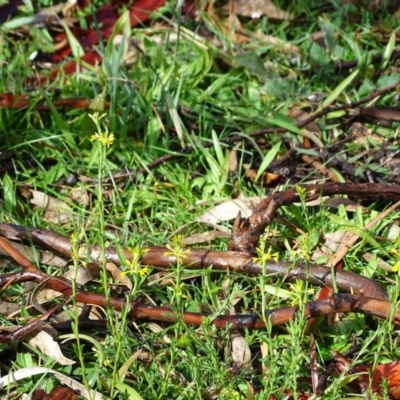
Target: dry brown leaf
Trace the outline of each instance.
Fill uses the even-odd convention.
[[[75,187],[70,191],[69,196],[74,203],[85,207],[89,206],[90,202],[90,198],[88,192],[85,187]]]
[[[39,350],[40,352],[56,361],[62,365],[70,365],[75,364],[75,361],[69,359],[62,354],[59,344],[46,332],[42,330],[29,338],[28,343],[32,346]]]
[[[31,400],[78,400],[78,395],[71,389],[67,387],[57,386],[55,386],[48,395],[47,395],[43,389],[36,389],[32,394]]]
[[[257,182],[258,183],[266,185],[270,185],[272,183],[276,181],[280,178],[280,175],[268,172],[264,172],[261,177],[263,179],[259,179]],[[258,172],[254,169],[250,168],[246,170],[245,176],[250,179],[254,181],[256,181],[257,173]],[[245,168],[247,167],[244,163],[243,166]]]
[[[164,327],[163,329],[159,324],[152,322],[146,324],[147,328],[153,332],[158,334],[164,331]],[[172,344],[173,342],[173,341],[167,334],[163,335],[163,339],[166,344]]]
[[[328,254],[328,266],[334,266],[342,260],[352,246],[356,243],[359,238],[358,234],[355,234],[341,230],[334,233],[327,234],[329,240],[325,243],[325,247],[329,249],[334,246],[333,242],[336,238],[339,239],[337,243],[338,245],[336,249],[334,254]],[[400,205],[400,201],[398,201],[367,224],[363,229],[368,231],[389,214],[393,211]],[[316,253],[315,251],[312,258],[314,259]]]
[[[127,287],[131,290],[133,287],[133,285],[131,281],[127,275],[122,273],[120,269],[113,263],[108,263],[106,264],[106,268],[111,274],[114,280],[120,283],[121,283]]]
[[[31,204],[38,208],[42,208],[45,210],[44,217],[45,221],[57,224],[59,223],[63,224],[69,221],[74,217],[74,213],[71,207],[63,201],[59,200],[44,193],[40,191],[29,189],[31,195],[29,200]]]
[[[159,371],[164,379],[171,379],[184,388],[184,387],[188,387],[189,383],[182,373],[176,370],[168,368],[168,370],[162,366],[160,363],[158,366]]]
[[[237,335],[232,339],[231,344],[231,356],[234,363],[237,368],[240,369],[247,366],[251,363],[251,353],[250,348],[245,338],[241,335]]]
[[[181,240],[182,243],[186,245],[190,245],[207,242],[210,242],[217,238],[227,238],[230,236],[229,233],[225,233],[220,231],[208,231],[210,232],[205,232],[198,234],[194,234]]]
[[[240,144],[237,144],[229,153],[229,172],[235,174],[237,171],[238,166],[237,155],[237,149],[239,148]]]
[[[309,118],[310,114],[302,110],[295,107],[291,107],[288,111],[287,115],[291,118],[295,119],[297,122],[301,122]],[[318,133],[318,136],[320,139],[321,131],[318,125],[315,121],[313,121],[304,126],[307,130],[311,132]]]
[[[67,263],[67,261],[57,256],[50,252],[37,250],[28,246],[13,242],[9,242],[13,247],[30,260],[39,262],[40,264],[51,265],[60,268],[64,267]],[[0,248],[0,255],[9,255],[4,250]]]
[[[8,302],[4,301],[1,301],[0,304],[0,315],[7,316],[20,311],[21,310],[21,306],[18,304]]]
[[[241,216],[246,218],[252,215],[252,209],[263,199],[260,197],[249,197],[249,198],[230,200],[226,201],[207,211],[207,212],[196,218],[196,221],[201,223],[208,224],[217,224],[224,221],[228,221],[236,218],[239,212],[241,212]]]
[[[368,253],[364,253],[362,256],[365,261],[370,262],[375,256],[376,258],[376,262],[379,268],[380,268],[388,272],[392,272],[392,266],[382,259],[376,256],[376,254]]]
[[[267,17],[274,20],[290,20],[291,18],[289,13],[279,8],[270,0],[236,0],[234,3],[234,13],[241,16],[248,17],[255,19],[261,18],[263,16]]]
[[[217,225],[221,222],[229,221],[235,219],[240,211],[241,217],[246,218],[252,215],[252,211],[263,198],[261,197],[241,197],[241,198],[225,201],[212,208],[201,215],[197,217],[195,221],[225,232],[230,232],[227,228]],[[346,199],[340,200],[336,199],[330,199],[327,197],[322,197],[312,201],[306,202],[306,206],[316,206],[324,203],[328,206],[337,208],[341,204],[345,204],[346,210],[350,211],[354,211],[356,203],[352,202],[348,203]],[[302,204],[297,202],[293,205],[302,206]],[[204,206],[206,203],[202,203]]]
[[[0,389],[6,388],[10,385],[21,380],[26,378],[30,378],[35,375],[49,374],[53,375],[62,383],[69,387],[73,390],[77,391],[85,399],[89,398],[95,400],[102,400],[103,396],[98,392],[94,390],[90,390],[90,394],[86,389],[84,385],[66,375],[52,369],[44,367],[27,367],[17,370],[15,370],[1,378],[0,379]]]
[[[274,36],[264,34],[260,32],[254,32],[243,28],[237,16],[231,15],[229,21],[221,21],[219,18],[217,23],[213,18],[210,22],[214,25],[231,41],[237,44],[249,43],[246,47],[248,50],[255,49],[259,46],[258,41],[265,45],[274,45],[274,51],[281,51],[286,54],[300,54],[300,49],[292,44]]]
[[[83,266],[79,265],[76,269],[76,267],[72,265],[67,273],[63,275],[63,278],[71,281],[74,280],[78,286],[82,286],[87,283],[93,280],[93,277],[89,269]]]

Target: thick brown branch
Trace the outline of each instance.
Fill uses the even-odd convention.
[[[255,254],[255,248],[260,236],[264,233],[265,229],[275,217],[278,207],[291,204],[300,198],[298,191],[295,188],[274,194],[261,201],[255,209],[250,217],[246,219],[242,218],[237,225],[236,231],[232,232],[229,244],[229,250],[248,252],[250,254]],[[321,196],[329,196],[341,194],[349,195],[364,198],[400,199],[400,185],[368,184],[346,184],[331,183],[327,184],[319,184],[300,186],[305,192],[305,201],[313,200]]]
[[[299,279],[308,281],[315,284],[323,284],[332,287],[334,278],[338,288],[344,291],[361,294],[378,299],[386,299],[386,292],[379,284],[372,280],[353,273],[341,270],[337,270],[333,279],[330,268],[318,266],[311,264],[306,268],[305,264],[280,261],[276,262],[271,261],[266,264],[266,273],[278,275],[293,280]],[[263,270],[262,266],[254,262],[247,253],[230,251],[216,251],[193,249],[188,252],[183,261],[185,267],[189,269],[201,269],[211,267],[220,270],[232,270],[240,273],[261,274]],[[69,258],[71,257],[71,240],[67,237],[50,231],[34,228],[27,229],[23,227],[0,224],[0,233],[10,238],[26,240],[30,240],[34,243],[61,254]],[[142,264],[167,269],[177,264],[177,259],[170,254],[170,250],[164,247],[149,247],[143,249]],[[121,261],[115,249],[111,247],[106,249],[104,261],[101,247],[82,245],[79,249],[79,253],[95,262],[111,261],[120,266]],[[123,250],[124,257],[128,260],[132,260],[132,254],[127,250]]]

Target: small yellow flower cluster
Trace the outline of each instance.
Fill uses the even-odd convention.
[[[122,275],[132,274],[137,275],[142,278],[143,277],[147,276],[150,272],[150,268],[147,266],[141,266],[140,261],[142,256],[147,250],[148,249],[143,249],[138,246],[134,247],[136,248],[128,248],[129,252],[133,255],[131,260],[126,260],[126,265],[127,263],[128,268],[127,270],[122,272]]]
[[[100,121],[107,115],[103,113],[100,117],[97,111],[96,113],[90,114],[89,113],[89,117],[92,119],[96,126],[98,131],[91,136],[91,138],[90,138],[92,142],[97,141],[98,141],[104,146],[108,148],[112,145],[115,139],[115,137],[113,133],[109,133],[107,125],[103,124],[103,130],[100,125]]]
[[[85,257],[86,248],[85,246],[81,246],[80,243],[81,240],[76,233],[72,233],[70,238],[72,246],[71,247],[71,257],[75,264],[76,263],[80,263],[86,268],[88,263],[82,259]],[[81,236],[83,236],[82,233]]]
[[[295,251],[294,248],[291,252],[291,254],[295,259],[299,259],[310,260],[311,255],[311,251],[308,250],[304,247],[306,246],[301,246],[301,248],[297,248]]]
[[[179,285],[175,286],[174,290],[177,297],[184,298],[186,298],[187,297],[185,293],[185,283],[181,282]]]
[[[400,273],[400,250],[396,249],[397,248],[393,248],[389,251],[392,253],[396,256],[396,261],[392,268],[392,272],[395,272]]]
[[[256,263],[264,265],[265,264],[269,261],[272,260],[277,262],[279,259],[279,253],[272,253],[271,251],[271,246],[266,253],[262,247],[259,247],[255,250],[257,250],[257,256],[259,257],[254,257],[253,260]]]
[[[304,294],[306,293],[309,295],[313,295],[315,291],[311,288],[310,288],[306,290],[306,286],[305,282],[300,280],[296,280],[295,283],[293,283],[289,284],[291,290],[290,290],[294,297],[293,298],[291,302],[292,305],[300,304],[302,303]]]
[[[190,249],[185,249],[185,248],[182,242],[182,236],[178,235],[173,237],[173,245],[171,245],[167,244],[166,246],[170,251],[164,253],[165,256],[172,256],[176,258],[178,264],[183,262],[183,261],[190,252]]]

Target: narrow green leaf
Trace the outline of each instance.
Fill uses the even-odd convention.
[[[30,24],[34,21],[34,17],[29,16],[31,17],[24,17],[14,18],[2,24],[0,28],[0,31],[4,32],[10,30],[14,30],[23,26],[29,25]]]
[[[2,186],[3,192],[4,206],[7,212],[11,215],[13,212],[15,208],[16,204],[16,189],[12,179],[11,178],[8,174],[5,174],[0,182],[1,186]]]
[[[397,31],[393,31],[386,46],[383,54],[382,61],[381,69],[385,69],[387,66],[389,62],[395,46],[396,42],[396,37]]]
[[[317,111],[318,111],[328,106],[334,102],[343,92],[353,81],[357,76],[359,73],[359,69],[357,69],[354,71],[336,87],[328,97],[324,100],[320,106]]]
[[[60,130],[64,136],[64,138],[65,142],[72,146],[74,146],[75,145],[73,136],[68,126],[64,121],[51,100],[46,94],[43,90],[41,90],[41,94],[45,97],[46,101],[47,104],[51,112],[51,113],[55,120],[57,126]]]
[[[84,55],[84,51],[78,40],[75,37],[71,31],[66,23],[62,23],[65,30],[67,37],[69,43],[73,54],[74,54],[74,57],[78,60]]]
[[[137,391],[126,384],[121,382],[117,382],[115,386],[123,393],[127,393],[129,396],[129,400],[143,400],[143,399]]]
[[[225,157],[224,158],[224,153],[221,146],[219,139],[215,131],[213,129],[212,132],[212,136],[214,147],[216,153],[217,159],[221,167],[224,163]]]
[[[263,160],[257,172],[256,179],[257,182],[260,177],[275,158],[279,151],[281,146],[282,141],[279,141],[268,151]]]
[[[270,119],[268,116],[267,121],[277,126],[285,129],[289,131],[290,132],[297,134],[301,134],[301,130],[294,125],[278,119],[271,117]]]

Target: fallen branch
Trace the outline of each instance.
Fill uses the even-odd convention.
[[[400,200],[400,185],[370,184],[335,184],[317,184],[301,186],[281,192],[277,193],[262,200],[254,210],[252,215],[248,218],[238,218],[235,222],[234,228],[230,239],[229,246],[230,250],[247,252],[250,254],[255,254],[255,248],[260,236],[264,233],[265,229],[274,219],[278,208],[283,205],[289,205],[300,199],[300,190],[304,191],[304,195],[305,201],[315,200],[321,196],[344,195],[349,195],[364,198],[375,198]]]
[[[331,298],[308,302],[301,311],[298,306],[273,309],[267,311],[265,317],[258,314],[240,315],[224,315],[213,318],[207,314],[186,312],[180,315],[171,307],[147,305],[139,302],[131,302],[129,306],[125,301],[111,297],[109,300],[103,295],[76,289],[76,301],[106,307],[112,307],[117,311],[121,311],[123,307],[130,306],[128,317],[133,320],[163,321],[173,323],[179,318],[189,325],[200,326],[206,318],[210,319],[210,323],[218,328],[251,329],[263,329],[267,320],[272,326],[284,324],[293,319],[300,312],[303,317],[316,317],[341,312],[358,312],[385,319],[391,315],[392,305],[386,298],[385,290],[374,281],[345,271],[337,271],[336,282],[338,287],[344,290],[367,294],[376,298],[369,297],[359,294],[334,294]],[[42,282],[43,287],[54,290],[68,297],[73,293],[71,284],[65,280],[48,275],[38,269],[27,259],[16,251],[6,239],[0,237],[0,245],[22,268],[22,272],[0,275],[0,286],[28,281]],[[191,250],[185,258],[183,263],[189,268],[202,268],[212,266],[217,269],[231,269],[238,272],[261,273],[263,268],[251,260],[248,254],[233,252],[221,252],[205,250]],[[71,255],[71,243],[67,237],[52,232],[34,228],[28,229],[18,226],[0,224],[0,233],[11,238],[29,240],[46,247],[50,247],[66,256]],[[302,265],[293,266],[292,263],[276,263],[272,262],[267,265],[267,273],[275,273],[293,279],[301,279],[316,283],[332,283],[333,278],[329,268],[310,266],[308,270]],[[154,265],[160,268],[169,268],[176,263],[175,257],[167,254],[168,249],[160,247],[149,247],[142,258],[142,263]],[[90,254],[92,260],[120,262],[115,249],[106,249],[104,260],[100,247],[81,246],[79,250],[82,254]],[[396,309],[393,318],[393,322],[400,325],[400,309]],[[133,256],[125,249],[124,255],[128,258]]]

